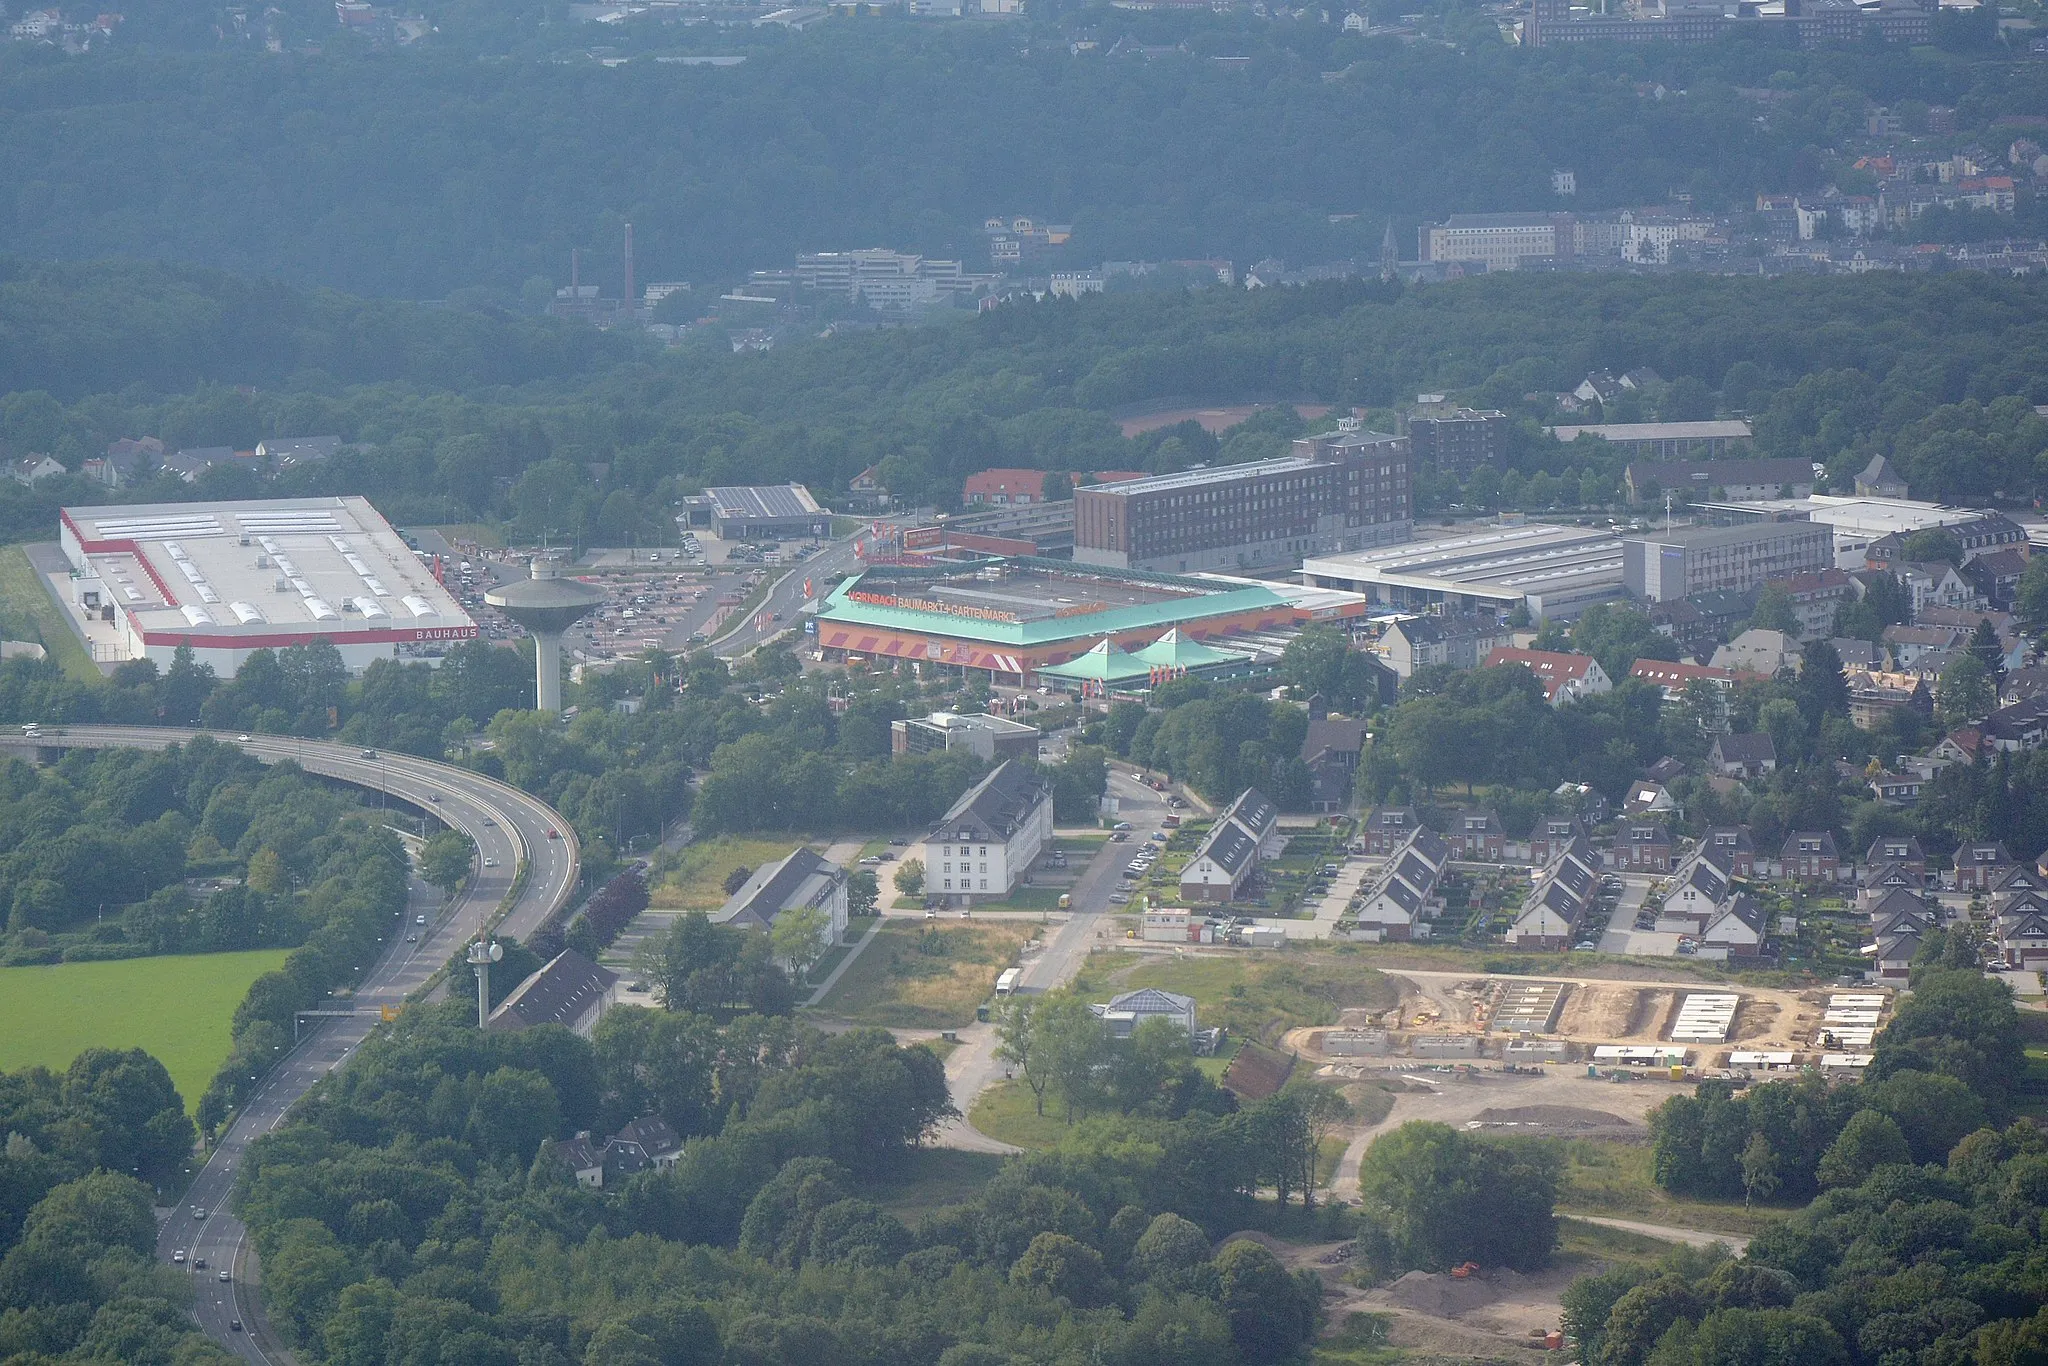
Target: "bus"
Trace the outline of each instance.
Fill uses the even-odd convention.
[[[995,992],[998,997],[1004,997],[1013,994],[1021,983],[1021,969],[1012,967],[1004,970],[996,981]]]

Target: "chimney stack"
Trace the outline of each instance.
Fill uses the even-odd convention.
[[[624,225],[624,285],[622,303],[625,311],[630,315],[634,312],[636,305],[634,270],[633,225],[629,222]]]

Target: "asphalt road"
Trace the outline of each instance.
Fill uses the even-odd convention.
[[[282,1358],[282,1348],[263,1322],[254,1296],[245,1227],[224,1209],[238,1163],[251,1141],[279,1126],[290,1107],[327,1073],[345,1062],[374,1026],[381,1006],[399,1006],[473,936],[506,897],[522,859],[530,865],[527,883],[495,932],[523,939],[573,894],[578,876],[578,846],[573,829],[548,806],[524,792],[467,770],[401,755],[367,756],[357,748],[324,742],[167,728],[70,726],[46,728],[40,736],[0,735],[5,749],[114,748],[163,749],[207,732],[267,762],[292,759],[308,772],[331,776],[397,799],[471,836],[484,861],[462,896],[444,907],[438,892],[415,882],[407,911],[395,920],[383,958],[366,966],[352,1001],[334,1003],[364,1014],[310,1023],[298,1045],[274,1067],[217,1144],[180,1205],[161,1227],[157,1251],[167,1264],[182,1249],[195,1276],[194,1310],[201,1328],[244,1360],[266,1364]]]
[[[856,537],[830,542],[816,555],[788,569],[762,603],[711,644],[715,654],[729,658],[743,654],[780,631],[801,626],[800,610],[806,600],[803,591],[805,579],[811,579],[817,596],[822,596],[826,590],[825,580],[835,573],[856,571],[861,565],[854,549],[855,540],[867,538],[865,527]]]
[[[1126,842],[1108,841],[1089,863],[1071,889],[1072,911],[1042,949],[1022,965],[1021,990],[1033,994],[1053,991],[1071,981],[1114,924],[1105,914],[1116,910],[1108,900],[1118,887],[1120,870],[1160,825],[1169,808],[1164,797],[1131,778],[1128,771],[1111,767],[1109,792],[1121,802],[1117,819],[1132,826]],[[1016,1149],[975,1129],[965,1120],[981,1092],[1004,1075],[1004,1066],[994,1056],[999,1043],[992,1024],[976,1024],[958,1032],[963,1045],[948,1057],[947,1070],[950,1099],[961,1115],[940,1128],[936,1140],[939,1145],[976,1151],[1008,1153]]]

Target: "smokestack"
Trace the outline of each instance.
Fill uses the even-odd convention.
[[[624,287],[622,303],[629,314],[636,308],[635,299],[633,231],[633,225],[629,222],[624,225]]]
[[[571,297],[575,297],[575,293],[580,283],[580,249],[572,246],[572,264]]]

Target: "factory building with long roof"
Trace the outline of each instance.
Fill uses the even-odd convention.
[[[1571,619],[1595,603],[1623,597],[1623,540],[1612,530],[1530,523],[1521,525],[1481,526],[1453,535],[1336,555],[1308,557],[1300,570],[1304,584],[1361,593],[1379,605],[1420,610],[1440,609],[1448,613],[1490,612],[1504,614],[1524,602],[1535,619]]]
[[[251,501],[69,507],[60,510],[59,544],[72,573],[57,584],[96,662],[107,664],[147,658],[166,668],[182,645],[222,677],[232,677],[253,651],[325,641],[334,645],[351,672],[379,659],[407,658],[432,663],[454,644],[478,636],[477,625],[387,521],[362,497],[310,497]]]

